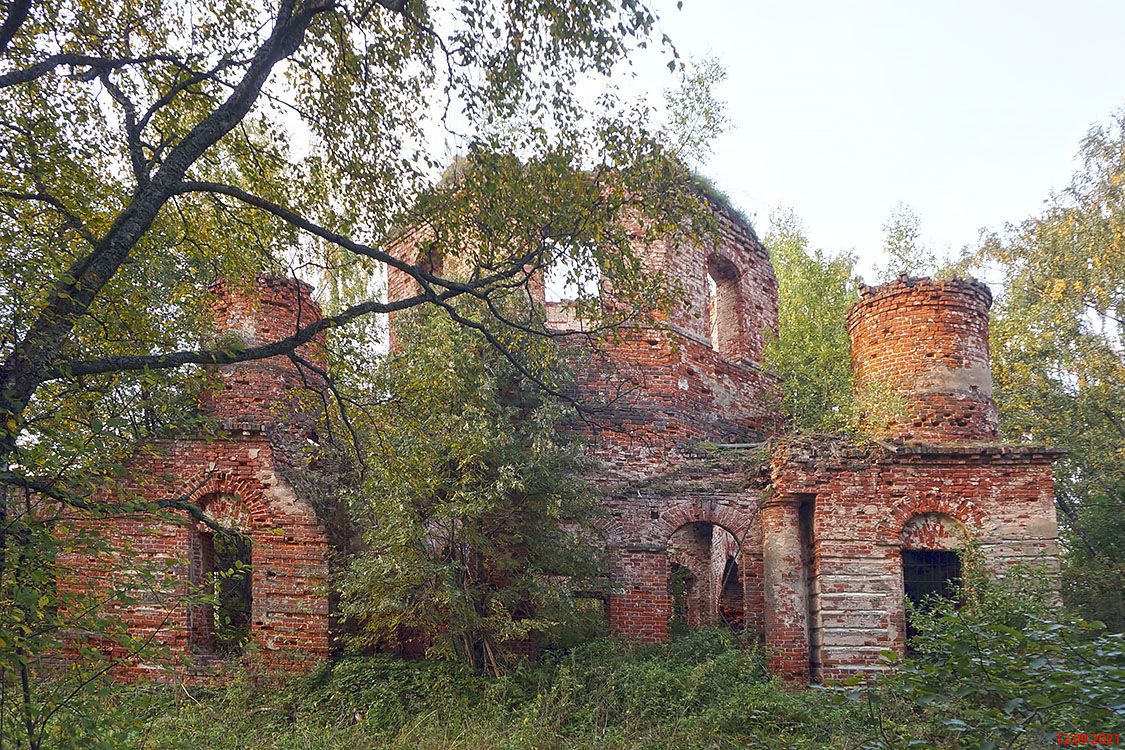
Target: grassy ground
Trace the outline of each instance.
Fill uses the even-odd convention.
[[[839,702],[823,690],[788,690],[766,675],[758,651],[738,648],[722,631],[699,631],[668,645],[627,648],[612,640],[599,640],[556,657],[529,664],[500,679],[487,679],[447,663],[404,661],[387,657],[346,659],[290,683],[269,686],[244,680],[219,688],[135,687],[122,690],[116,697],[136,720],[127,744],[144,748],[304,750],[387,748],[781,748],[861,748],[872,731],[863,706]]]

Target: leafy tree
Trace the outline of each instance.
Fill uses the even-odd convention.
[[[575,450],[559,427],[567,411],[564,403],[546,396],[524,372],[535,371],[544,381],[559,385],[560,364],[553,344],[523,335],[519,367],[471,332],[444,315],[423,309],[395,326],[406,347],[388,360],[378,389],[394,396],[370,414],[370,428],[382,444],[354,508],[366,542],[344,579],[344,610],[357,625],[359,642],[387,647],[401,645],[404,639],[425,643],[430,653],[461,659],[476,668],[498,673],[513,652],[577,619],[576,591],[591,591],[601,567],[592,540],[596,504],[592,493],[578,478],[580,468]],[[486,322],[487,315],[458,302],[462,315]]]
[[[921,221],[915,210],[905,203],[899,203],[892,210],[887,220],[883,225],[885,266],[875,266],[876,276],[880,282],[890,281],[903,274],[917,276],[930,276],[936,274],[939,264],[936,254],[921,242]]]
[[[765,239],[779,283],[779,337],[767,346],[766,361],[782,378],[783,409],[796,426],[805,430],[830,432],[854,427],[855,415],[846,316],[847,308],[857,300],[859,282],[855,272],[855,257],[847,254],[834,256],[810,247],[796,214],[791,210],[781,210],[771,215],[771,228]]]
[[[657,140],[646,110],[624,101],[608,80],[630,52],[658,34],[655,17],[640,0],[601,3],[387,0],[356,4],[309,0],[141,1],[13,0],[0,8],[0,416],[0,629],[24,636],[0,640],[3,701],[44,721],[0,724],[36,748],[67,712],[37,695],[33,672],[39,654],[58,640],[30,637],[27,608],[9,604],[46,597],[51,638],[80,623],[33,572],[50,569],[59,518],[134,510],[202,515],[183,498],[116,497],[108,507],[98,493],[117,482],[124,458],[143,440],[200,425],[194,399],[209,366],[287,354],[319,333],[413,306],[431,305],[469,326],[453,302],[465,296],[487,303],[494,291],[524,285],[538,270],[561,258],[577,268],[600,267],[621,307],[587,306],[607,321],[667,303],[670,288],[658,274],[643,273],[633,243],[672,233],[692,233],[701,202],[692,193],[690,176]],[[210,282],[249,283],[258,271],[289,272],[303,269],[329,280],[328,317],[282,338],[248,347],[198,344],[209,325]],[[388,248],[405,227],[424,228],[437,253],[458,257],[465,274],[453,280],[394,257]],[[419,294],[391,304],[382,299],[377,279],[386,263],[415,278]],[[369,353],[376,325],[334,339],[336,358]],[[464,179],[444,184],[435,178],[452,153],[469,154],[473,167]],[[490,320],[497,326],[543,333],[540,321],[526,318]],[[71,684],[81,690],[105,666],[98,663]],[[477,328],[493,346],[504,347],[506,337]]]
[[[679,158],[694,168],[698,168],[710,156],[713,141],[729,127],[726,103],[717,97],[714,90],[726,80],[727,74],[719,61],[711,56],[700,61],[690,64],[682,74],[682,78],[679,87],[665,91],[665,103],[667,112],[666,139]]]
[[[1051,197],[1044,212],[986,237],[979,259],[996,265],[1004,275],[1003,292],[993,310],[992,335],[994,377],[1003,430],[1011,437],[1039,442],[1066,450],[1056,466],[1056,495],[1065,534],[1064,592],[1071,604],[1121,630],[1125,623],[1120,581],[1125,570],[1121,553],[1122,511],[1125,506],[1125,277],[1125,110],[1119,111],[1108,126],[1092,128],[1079,150],[1082,166],[1066,189]]]

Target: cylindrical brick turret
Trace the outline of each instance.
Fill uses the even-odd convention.
[[[229,429],[260,430],[282,422],[292,425],[297,421],[307,421],[307,410],[299,402],[298,391],[324,384],[320,373],[325,367],[324,335],[320,334],[312,341],[297,347],[295,354],[308,365],[300,366],[285,354],[268,358],[215,367],[218,378],[215,388],[204,395],[202,404],[205,412]],[[207,345],[238,350],[285,340],[322,317],[321,309],[312,298],[312,287],[305,282],[290,278],[261,274],[250,289],[218,281],[212,286],[215,339]]]
[[[872,406],[864,410],[875,433],[888,437],[932,443],[997,440],[998,418],[992,395],[987,315],[993,298],[987,286],[979,281],[960,279],[940,281],[904,277],[890,283],[861,289],[861,299],[849,309],[847,317],[856,397]]]

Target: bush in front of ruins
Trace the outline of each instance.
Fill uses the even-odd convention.
[[[989,576],[971,551],[964,556],[966,576],[959,602],[935,597],[921,607],[910,607],[910,616],[919,633],[911,639],[912,653],[906,660],[886,654],[894,672],[878,681],[852,690],[851,697],[860,698],[873,717],[872,748],[930,747],[939,742],[955,748],[1031,748],[1055,745],[1057,733],[1107,734],[1121,731],[1120,718],[1125,712],[1125,635],[1108,631],[1103,623],[1081,619],[1053,604],[1057,596],[1048,589],[1050,577],[1031,569],[1013,569],[1002,580]],[[918,725],[895,726],[882,721],[887,705],[900,713],[904,708],[920,719]]]
[[[633,644],[606,637],[514,665],[501,677],[488,677],[458,662],[446,660],[403,660],[387,655],[345,658],[305,677],[277,684],[248,679],[217,687],[158,688],[142,686],[121,689],[118,696],[123,705],[136,705],[148,728],[133,735],[133,747],[169,750],[220,747],[226,750],[284,750],[297,749],[333,750],[443,748],[566,748],[718,750],[781,746],[806,750],[855,748],[867,722],[862,707],[853,703],[837,704],[823,691],[788,688],[766,673],[762,651],[755,644],[740,644],[729,631],[708,628],[664,644]]]
[[[589,595],[600,587],[604,573],[594,522],[600,513],[591,489],[584,483],[573,435],[558,428],[575,413],[560,395],[566,378],[553,340],[525,332],[502,332],[495,320],[497,309],[513,317],[528,313],[517,299],[492,298],[489,308],[469,301],[418,311],[396,320],[396,336],[401,346],[382,367],[370,388],[371,416],[361,433],[369,444],[365,482],[351,506],[355,527],[363,530],[362,544],[341,580],[342,607],[354,629],[353,644],[361,649],[405,649],[460,661],[495,675],[507,670],[520,654],[568,635],[560,631],[582,627]],[[490,335],[505,338],[502,350],[489,340]]]

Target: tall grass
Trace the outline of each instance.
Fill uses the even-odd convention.
[[[485,678],[450,662],[404,661],[390,657],[349,658],[326,666],[312,674],[284,684],[242,679],[216,688],[134,687],[118,691],[119,706],[141,719],[129,740],[132,746],[146,748],[293,750],[359,750],[370,748],[550,749],[555,748],[854,748],[867,723],[862,706],[838,701],[821,691],[787,689],[767,675],[757,648],[740,649],[727,632],[707,629],[659,646],[628,646],[606,638],[524,664],[502,678]]]

